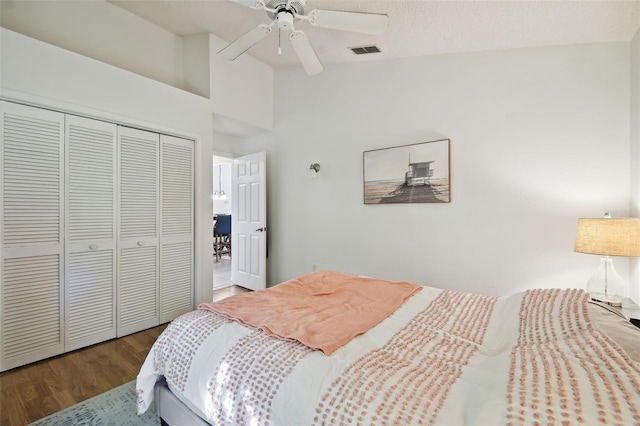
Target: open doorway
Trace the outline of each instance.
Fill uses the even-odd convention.
[[[213,286],[214,290],[232,286],[239,286],[253,291],[266,288],[267,238],[266,191],[266,152],[262,151],[233,158],[223,157],[213,157],[213,192],[212,197],[214,221],[213,238],[221,233],[216,231],[216,224],[220,221],[232,223],[227,235],[228,246],[218,249],[216,243],[212,248],[213,264]],[[216,250],[223,250],[220,256],[216,256]]]
[[[213,267],[213,289],[215,290],[231,286],[231,258],[233,254],[231,243],[231,236],[226,230],[222,230],[222,225],[223,221],[221,216],[230,216],[232,212],[232,200],[233,196],[231,180],[232,176],[232,159],[224,157],[213,156],[213,186],[214,192],[212,197],[214,228],[212,231],[214,236],[214,244],[212,248],[212,254],[214,258]],[[216,232],[216,224],[218,225]],[[221,230],[223,233],[217,232]]]

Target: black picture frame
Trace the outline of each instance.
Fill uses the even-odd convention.
[[[364,204],[430,203],[451,203],[450,170],[450,139],[437,140],[393,147],[364,151],[363,156],[363,186]]]

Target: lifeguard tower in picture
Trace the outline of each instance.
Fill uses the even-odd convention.
[[[405,185],[410,186],[423,185],[427,185],[431,186],[430,180],[433,175],[434,171],[431,165],[434,161],[419,162],[415,163],[411,163],[410,154],[409,159],[408,170],[405,174]]]

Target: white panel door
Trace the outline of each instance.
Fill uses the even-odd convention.
[[[160,183],[161,187],[160,286],[160,323],[171,321],[181,314],[194,309],[194,196],[194,176],[193,172],[194,158],[194,142],[161,134],[161,152]]]
[[[65,350],[69,351],[116,337],[116,289],[115,284],[116,262],[115,244],[116,232],[116,136],[117,128],[115,124],[68,115],[66,119],[65,146],[67,171],[66,196],[67,200],[66,231],[65,313],[66,337]]]
[[[119,228],[118,243],[118,267],[117,335],[122,336],[152,327],[159,324],[159,294],[158,290],[159,278],[159,163],[159,134],[125,127],[118,127]]]
[[[253,290],[265,289],[266,283],[266,152],[260,152],[234,159],[232,171],[232,186],[233,190],[232,209],[232,262],[231,281],[235,284]]]
[[[0,261],[0,372],[44,358],[62,353],[64,349],[64,330],[62,321],[63,303],[63,236],[64,198],[63,176],[64,142],[64,114],[5,102],[0,102],[0,127],[2,135],[0,142],[0,162],[2,169],[0,176],[0,185],[2,192],[0,199]]]

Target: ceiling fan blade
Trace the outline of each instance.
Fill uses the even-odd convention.
[[[263,1],[259,0],[229,0],[231,1],[238,4],[251,8],[256,9],[264,9],[265,5]]]
[[[388,16],[383,14],[372,14],[355,12],[324,10],[312,10],[308,15],[308,21],[313,25],[317,27],[356,32],[377,35],[383,34],[386,30],[388,25]]]
[[[272,29],[273,23],[270,25],[261,24],[245,34],[235,41],[231,43],[226,47],[218,52],[218,55],[228,60],[234,60],[270,33]]]
[[[323,71],[324,69],[321,63],[309,41],[305,33],[301,31],[293,31],[289,37],[292,45],[296,53],[304,67],[308,75],[314,75]]]

